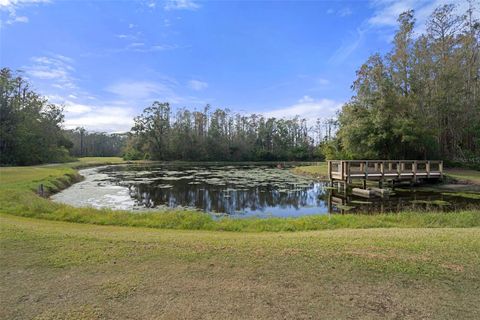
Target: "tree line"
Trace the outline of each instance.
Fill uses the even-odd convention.
[[[318,157],[313,139],[309,133],[309,128],[306,120],[298,117],[289,120],[284,119],[266,118],[261,115],[243,115],[231,112],[227,109],[217,109],[211,110],[208,105],[201,111],[192,111],[186,108],[181,108],[174,115],[168,103],[154,102],[151,106],[145,109],[142,114],[135,118],[135,123],[129,135],[125,155],[127,159],[147,158],[157,160],[236,161],[310,160]]]
[[[73,144],[70,150],[70,155],[77,157],[81,157],[96,156],[100,157],[123,156],[124,150],[126,144],[127,134],[125,133],[89,132],[84,127],[78,127],[71,130],[65,130],[65,135]]]
[[[480,23],[474,19],[474,9],[472,4],[465,14],[459,16],[454,14],[455,5],[445,5],[436,9],[428,19],[426,32],[418,36],[414,35],[415,19],[413,10],[401,14],[398,19],[399,27],[394,37],[392,50],[384,55],[374,54],[360,67],[352,87],[355,93],[350,102],[344,105],[338,117],[338,130],[336,138],[324,146],[324,152],[329,158],[366,159],[443,159],[465,163],[473,163],[480,164],[480,74],[479,43]]]
[[[68,149],[72,147],[72,143],[64,135],[61,127],[64,117],[62,108],[48,102],[48,100],[32,90],[27,82],[21,77],[12,73],[10,69],[4,68],[0,70],[0,164],[21,165],[26,165],[51,162],[65,161],[70,158]]]

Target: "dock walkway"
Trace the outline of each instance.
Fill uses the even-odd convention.
[[[330,160],[328,163],[328,175],[331,182],[340,181],[349,184],[356,179],[363,180],[364,184],[368,181],[378,181],[381,183],[388,181],[394,182],[409,181],[416,183],[420,181],[432,179],[443,179],[443,161],[434,160]]]

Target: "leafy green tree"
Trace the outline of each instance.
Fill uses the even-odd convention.
[[[24,79],[7,68],[2,68],[0,72],[0,163],[12,165],[28,165],[49,162],[56,162],[69,160],[68,148],[72,148],[72,143],[64,136],[61,126],[64,119],[63,108],[50,103],[44,98],[32,90]]]

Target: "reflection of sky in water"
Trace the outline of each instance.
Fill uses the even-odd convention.
[[[324,201],[319,199],[319,196],[325,192],[323,184],[318,183],[314,183],[311,188],[308,188],[304,191],[299,192],[304,200],[302,204],[292,205],[269,205],[253,210],[249,208],[246,208],[243,213],[246,216],[253,216],[266,217],[270,216],[283,217],[309,215],[319,214],[328,212],[328,207]]]

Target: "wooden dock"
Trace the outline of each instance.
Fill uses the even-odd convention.
[[[438,180],[443,178],[443,161],[435,160],[436,161],[418,160],[330,160],[328,163],[328,175],[331,182],[343,182],[346,184],[351,184],[353,180],[363,180],[364,188],[367,181],[378,181],[381,186],[385,182],[393,182],[409,181],[412,183],[416,183],[427,180],[434,179]]]

